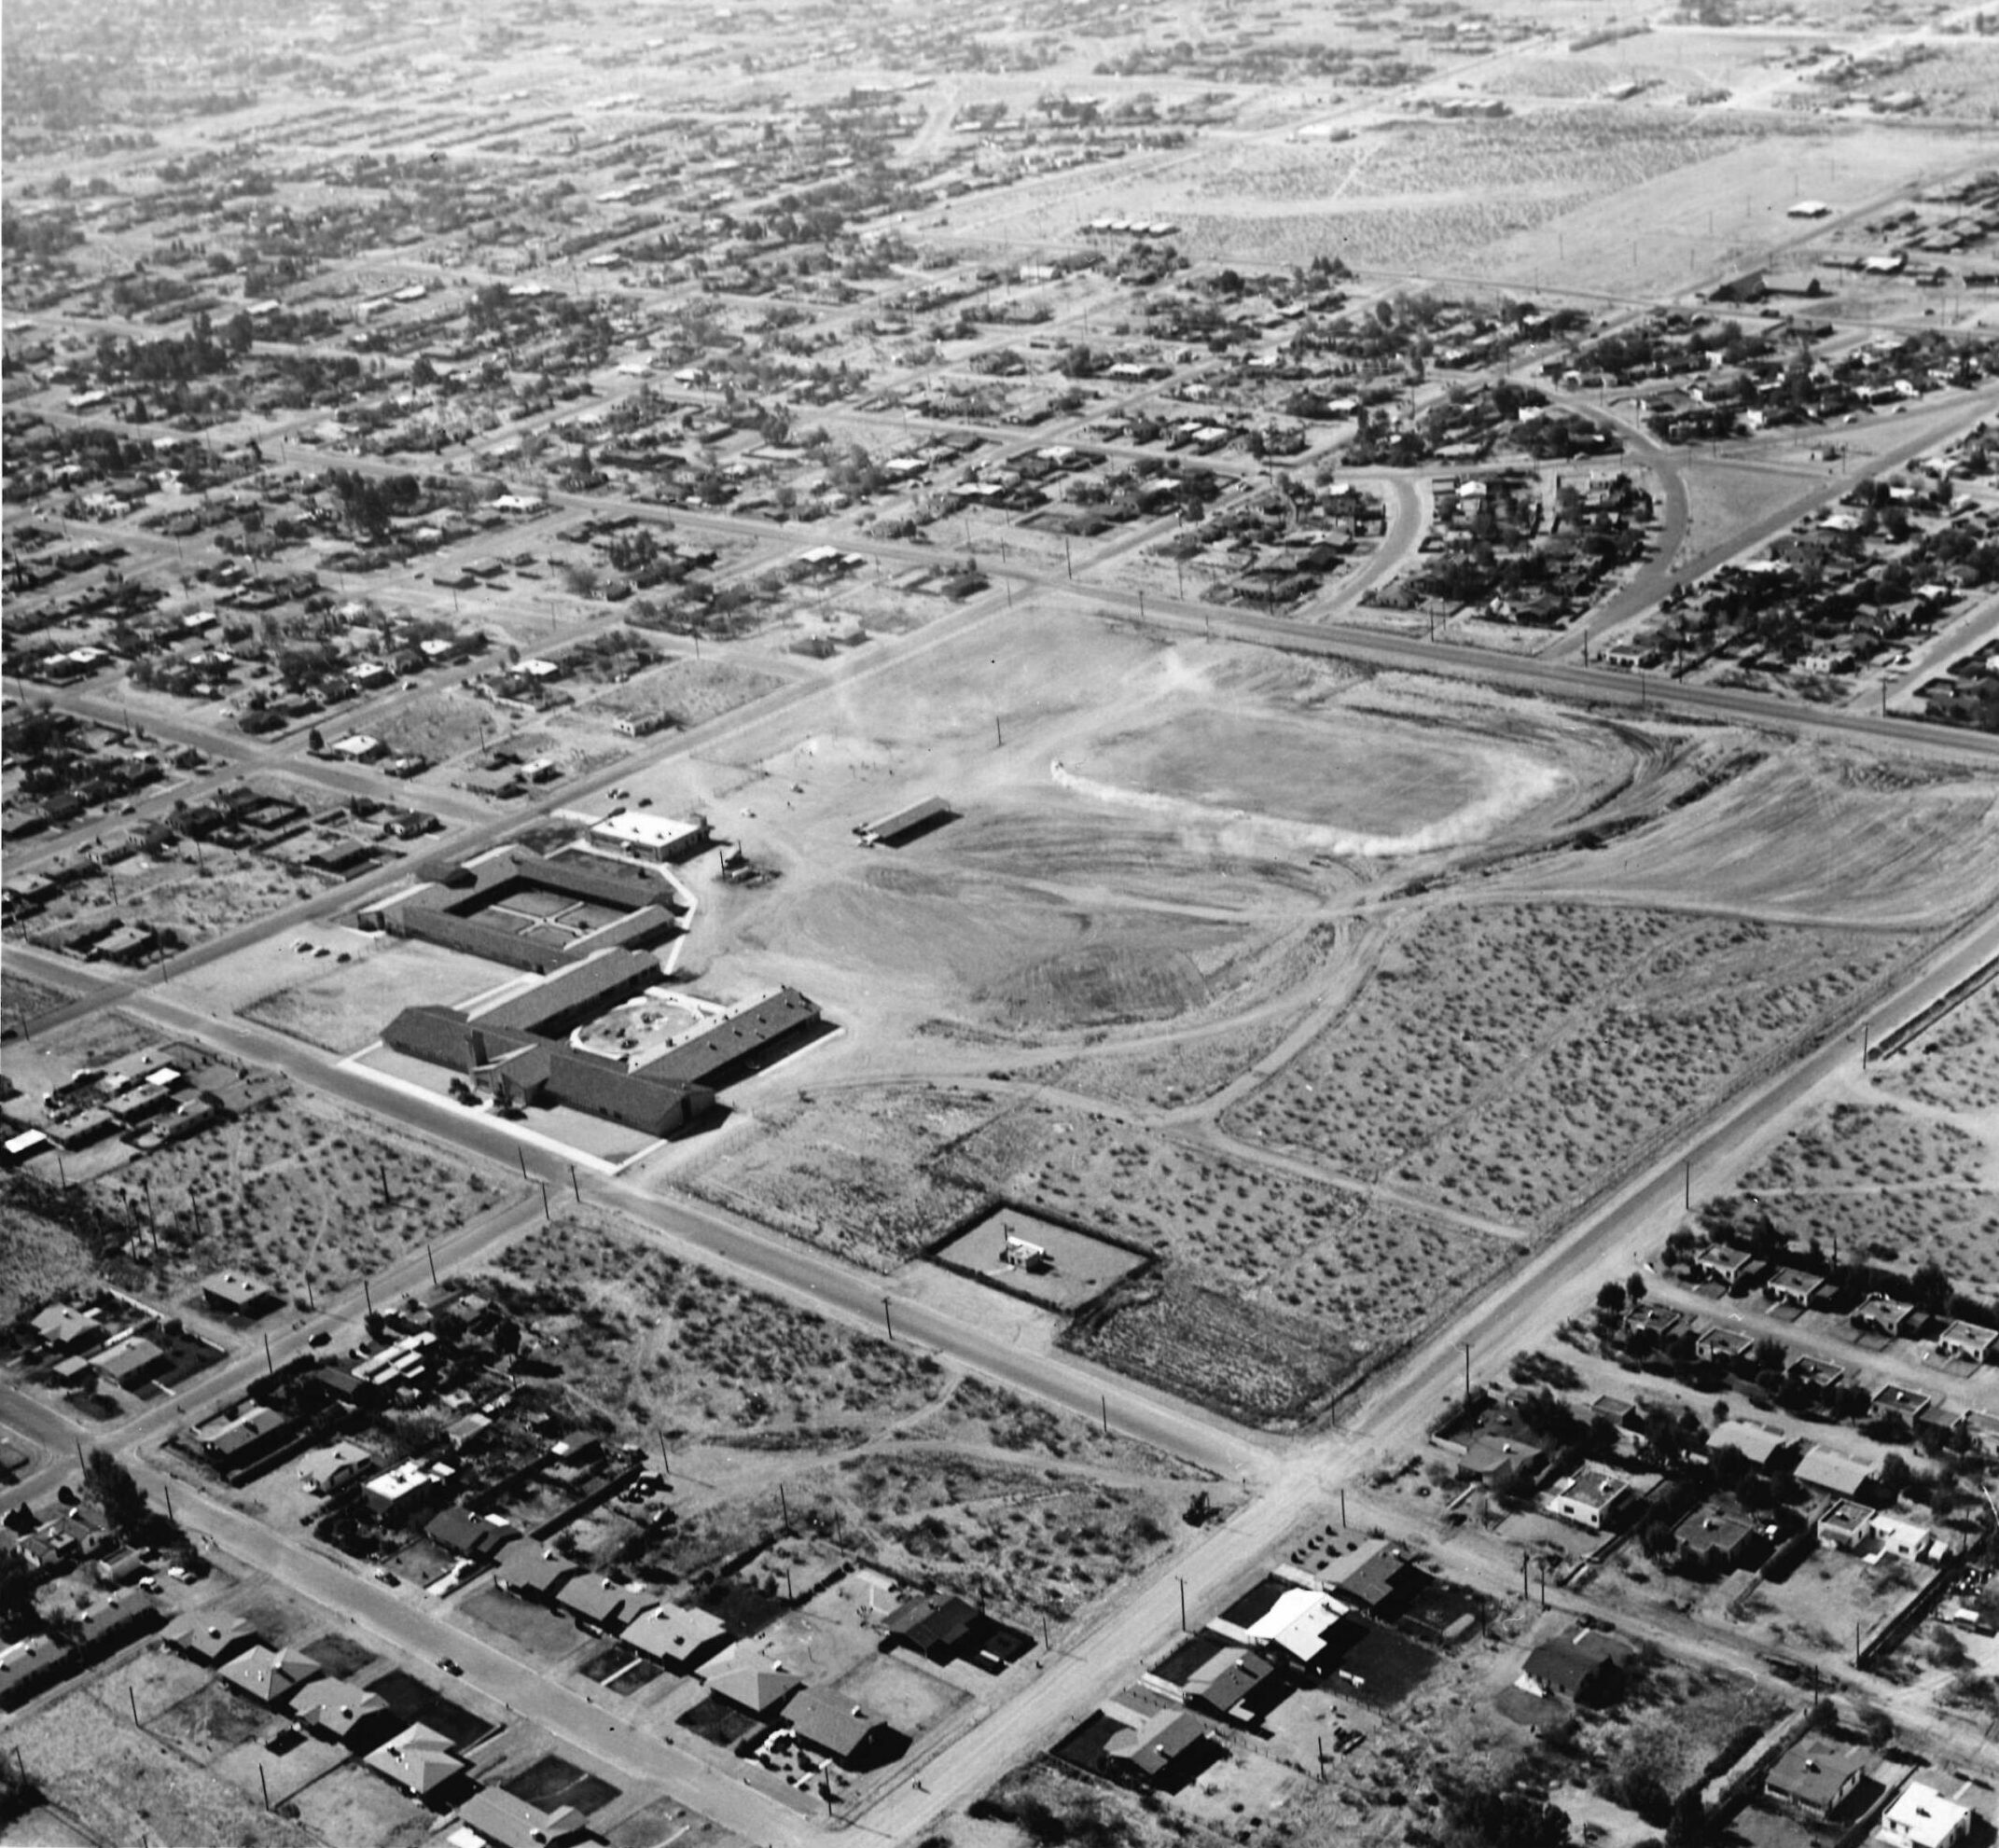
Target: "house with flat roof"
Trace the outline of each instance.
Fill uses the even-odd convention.
[[[1777,1427],[1757,1420],[1731,1418],[1717,1424],[1710,1434],[1707,1442],[1709,1452],[1723,1448],[1734,1449],[1752,1464],[1761,1467],[1783,1467],[1788,1452],[1795,1451],[1798,1441]]]
[[[1830,1295],[1829,1285],[1822,1275],[1792,1267],[1783,1267],[1773,1271],[1762,1284],[1764,1294],[1773,1301],[1804,1310],[1812,1308]]]
[[[1763,1542],[1762,1530],[1739,1508],[1724,1502],[1709,1502],[1688,1512],[1673,1529],[1680,1560],[1697,1570],[1719,1574],[1743,1565]]]
[[[1941,1792],[1923,1779],[1916,1778],[1905,1785],[1883,1813],[1872,1841],[1891,1848],[1954,1848],[1970,1838],[1974,1812],[1963,1802],[1943,1796]]]
[[[1999,1348],[1999,1332],[1966,1321],[1953,1320],[1936,1336],[1933,1345],[1936,1353],[1941,1357],[1984,1364],[1992,1360]]]
[[[1627,1504],[1634,1492],[1629,1480],[1615,1471],[1591,1464],[1555,1482],[1545,1496],[1545,1506],[1551,1515],[1591,1532],[1603,1532],[1620,1505]]]

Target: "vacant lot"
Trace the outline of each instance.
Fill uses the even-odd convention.
[[[262,971],[297,977],[286,985],[272,987],[238,1006],[239,1014],[342,1055],[354,1052],[378,1039],[384,1022],[417,998],[455,1006],[501,985],[513,972],[497,964],[416,940],[321,927],[297,940],[312,947],[273,964],[268,951],[257,957]]]
[[[1999,982],[1992,982],[1962,1004],[1917,1041],[1910,1049],[1873,1067],[1872,1081],[1878,1090],[1937,1108],[1960,1112],[1989,1112],[1999,1104]]]
[[[37,918],[32,939],[50,943],[71,935],[76,925],[118,920],[150,925],[191,948],[323,891],[328,882],[320,873],[286,868],[262,856],[209,851],[201,866],[173,858],[162,862],[132,855],[118,864],[116,881],[97,880],[71,888]]]
[[[682,729],[694,727],[758,698],[784,684],[779,675],[747,663],[727,660],[681,658],[621,683],[590,702],[590,712],[606,714],[668,712]]]
[[[1546,1226],[1674,1122],[1723,1094],[1764,1059],[1802,1043],[1825,1019],[1898,961],[1902,946],[1884,937],[1599,907],[1527,905],[1440,909],[1424,915],[1381,964],[1353,1004],[1283,1074],[1224,1116],[1231,1131],[1367,1176],[1391,1175],[1445,1201]]]
[[[707,1268],[685,1266],[601,1216],[574,1215],[516,1241],[500,1257],[494,1285],[562,1352],[565,1382],[641,1438],[663,1427],[679,1442],[783,1450],[873,1434],[940,1396],[946,1383],[936,1361],[736,1284]]]
[[[0,1023],[18,1030],[28,1031],[38,1017],[76,998],[74,993],[10,969],[0,971]]]
[[[214,1844],[214,1848],[311,1848],[317,1839],[305,1829],[264,1810],[260,1802],[209,1772],[197,1769],[175,1751],[132,1726],[129,1711],[122,1719],[81,1689],[11,1724],[9,1742],[51,1799],[81,1822],[100,1842],[136,1842],[147,1838],[168,1842]]]
[[[1196,1477],[1163,1453],[973,1381],[956,1382],[934,1358],[736,1285],[705,1267],[686,1267],[601,1216],[584,1215],[521,1238],[482,1285],[521,1316],[558,1372],[568,1413],[672,1453],[675,1481],[673,1521],[650,1535],[618,1517],[577,1533],[606,1563],[672,1577],[695,1576],[790,1521],[912,1577],[934,1574],[1016,1611],[1070,1612],[1162,1546],[1170,1521]]]
[[[509,731],[513,721],[473,695],[457,688],[443,688],[418,693],[369,723],[369,729],[396,754],[421,756],[434,765],[488,742],[497,742]]]
[[[168,1275],[155,1285],[170,1289],[228,1264],[333,1291],[378,1271],[423,1241],[449,1231],[492,1201],[486,1181],[406,1136],[387,1141],[356,1114],[293,1093],[148,1159],[146,1167]],[[115,1182],[94,1184],[99,1198],[121,1209],[136,1190]]]
[[[933,1166],[938,1150],[989,1120],[996,1106],[990,1094],[912,1084],[804,1091],[758,1110],[754,1134],[729,1140],[698,1166],[675,1176],[696,1191],[870,1268],[894,1269],[982,1202],[982,1190]]]

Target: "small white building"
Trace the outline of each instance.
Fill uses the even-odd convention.
[[[634,811],[625,811],[608,816],[592,826],[588,834],[592,844],[606,851],[658,863],[683,860],[701,851],[707,843],[707,825],[701,817],[685,819]]]
[[[1884,1813],[1873,1841],[1898,1848],[1952,1848],[1968,1838],[1973,1813],[1965,1806],[1945,1797],[1928,1784],[1914,1778],[1901,1791]]]

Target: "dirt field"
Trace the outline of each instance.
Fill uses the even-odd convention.
[[[1938,1109],[1989,1113],[1999,1105],[1999,983],[1989,983],[1921,1037],[1909,1049],[1874,1067],[1871,1080],[1877,1090]]]
[[[76,998],[74,993],[13,970],[0,971],[0,1018],[7,1026],[30,1030],[38,1017]]]
[[[185,945],[195,946],[325,890],[323,876],[308,871],[292,872],[257,855],[231,855],[211,850],[202,868],[177,860],[160,862],[132,856],[118,863],[114,880],[97,880],[72,889],[37,918],[33,938],[45,942],[71,934],[72,926],[116,918],[172,932]]]
[[[235,1008],[239,1014],[340,1055],[350,1054],[373,1042],[392,1015],[419,996],[455,1006],[497,987],[511,972],[496,964],[420,941],[320,925],[279,946],[260,946],[229,960],[231,983],[248,984],[246,979],[281,980]],[[306,955],[290,949],[295,940],[332,950],[332,956]],[[273,947],[292,952],[271,956]],[[298,978],[283,986],[283,977]]]
[[[1769,737],[1736,731],[1709,738],[1689,752],[1680,741],[1670,747],[1683,757],[1674,772],[1605,817],[1646,822],[1599,851],[1549,856],[1498,871],[1492,882],[1519,893],[1588,893],[1631,904],[1679,904],[1694,894],[1705,905],[1777,921],[1924,928],[1952,921],[1999,892],[1999,779],[1974,773],[1929,772],[1901,760],[1799,745],[1773,749]]]
[[[671,1260],[601,1216],[582,1216],[524,1237],[503,1256],[488,1285],[517,1303],[561,1362],[574,1409],[604,1418],[638,1441],[669,1447],[677,1486],[673,1533],[643,1553],[671,1574],[692,1574],[779,1525],[781,1482],[794,1523],[913,1577],[936,1574],[1014,1611],[1069,1612],[1129,1573],[1163,1543],[1173,1511],[1191,1488],[1192,1472],[1159,1452],[972,1381],[956,1382],[934,1360]],[[607,1561],[637,1561],[625,1529],[605,1523],[594,1541]]]
[[[1234,1133],[1367,1177],[1389,1175],[1439,1200],[1543,1225],[1677,1120],[1800,1036],[1900,958],[1891,938],[1576,905],[1433,910],[1395,943],[1353,1006],[1282,1074],[1224,1114]]]
[[[369,723],[369,730],[396,754],[418,755],[436,765],[487,742],[496,743],[514,728],[509,718],[472,694],[455,688],[445,688],[416,694]]]
[[[767,694],[784,683],[780,676],[745,661],[710,657],[699,659],[685,657],[634,676],[591,702],[589,710],[591,715],[663,711],[673,714],[681,729],[692,728]]]
[[[340,1289],[495,1202],[488,1182],[406,1137],[387,1141],[354,1114],[295,1092],[193,1140],[151,1155],[145,1168],[157,1211],[166,1271],[153,1285],[173,1292],[223,1265],[240,1266],[324,1290]],[[127,1191],[115,1183],[97,1183],[104,1198],[121,1203]]]
[[[757,1109],[755,1125],[731,1134],[695,1165],[675,1172],[674,1182],[874,1269],[892,1270],[980,1202],[980,1189],[934,1169],[937,1152],[989,1119],[995,1105],[990,1094],[913,1084],[806,1091]]]
[[[202,1842],[220,1848],[312,1848],[318,1839],[306,1829],[265,1811],[260,1801],[208,1772],[197,1769],[176,1752],[132,1727],[128,1710],[122,1718],[81,1688],[10,1727],[9,1747],[18,1745],[28,1767],[57,1804],[76,1817],[100,1841],[136,1842],[145,1835],[166,1842]]]

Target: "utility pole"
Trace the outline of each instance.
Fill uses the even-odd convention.
[[[1470,1362],[1472,1343],[1469,1340],[1462,1340],[1458,1342],[1464,1353],[1465,1404],[1468,1411],[1471,1396],[1471,1374]]]
[[[1184,1577],[1176,1576],[1176,1582],[1179,1591],[1181,1627],[1184,1634],[1188,1631],[1187,1613],[1186,1584]]]
[[[882,1299],[885,1326],[888,1339],[893,1341],[895,1338],[894,1334],[890,1297],[884,1293]]]

